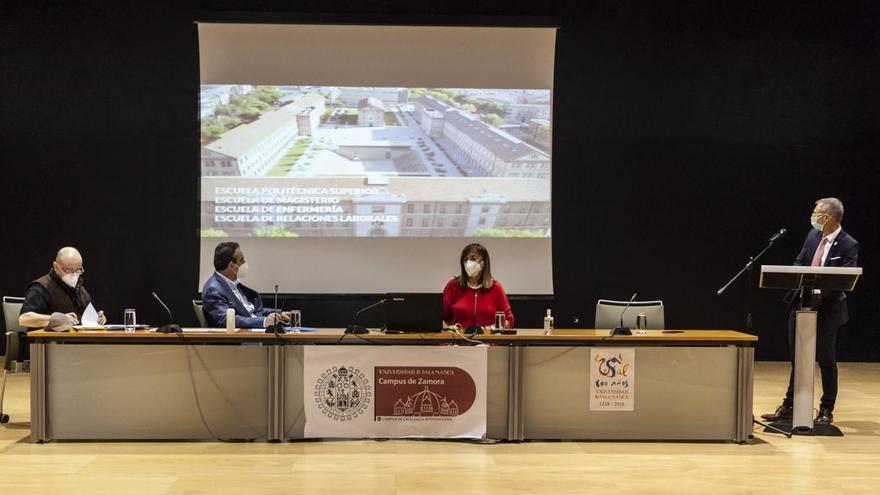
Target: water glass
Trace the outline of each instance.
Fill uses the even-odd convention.
[[[135,309],[125,309],[124,314],[124,331],[127,333],[131,333],[135,331],[136,324],[136,313]]]
[[[291,331],[295,333],[300,333],[301,329],[301,310],[291,310],[290,315],[290,323]]]
[[[495,321],[494,328],[499,330],[506,327],[506,317],[504,311],[497,311],[495,314]]]

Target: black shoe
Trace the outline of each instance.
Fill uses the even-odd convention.
[[[772,422],[778,421],[784,419],[792,419],[792,408],[781,405],[777,407],[774,413],[764,414],[761,415],[761,418],[767,421]]]
[[[815,423],[824,424],[831,424],[833,421],[833,416],[832,411],[824,407],[820,407],[819,412],[815,419]]]

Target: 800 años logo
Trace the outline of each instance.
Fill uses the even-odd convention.
[[[595,355],[595,360],[598,364],[598,371],[602,376],[611,378],[620,377],[626,377],[629,369],[629,364],[624,361],[623,353],[608,358],[604,357],[599,354]]]
[[[322,373],[315,386],[314,398],[318,407],[328,418],[340,421],[349,421],[361,415],[369,405],[372,393],[369,386],[369,381],[359,369],[348,366],[335,366]]]

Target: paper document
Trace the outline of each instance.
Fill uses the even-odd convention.
[[[90,302],[84,311],[79,326],[84,327],[93,328],[103,326],[98,323],[98,314],[93,305]]]

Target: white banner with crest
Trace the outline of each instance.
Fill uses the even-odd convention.
[[[486,433],[487,347],[367,346],[304,346],[304,380],[305,438],[420,437],[443,438],[482,438]]]

